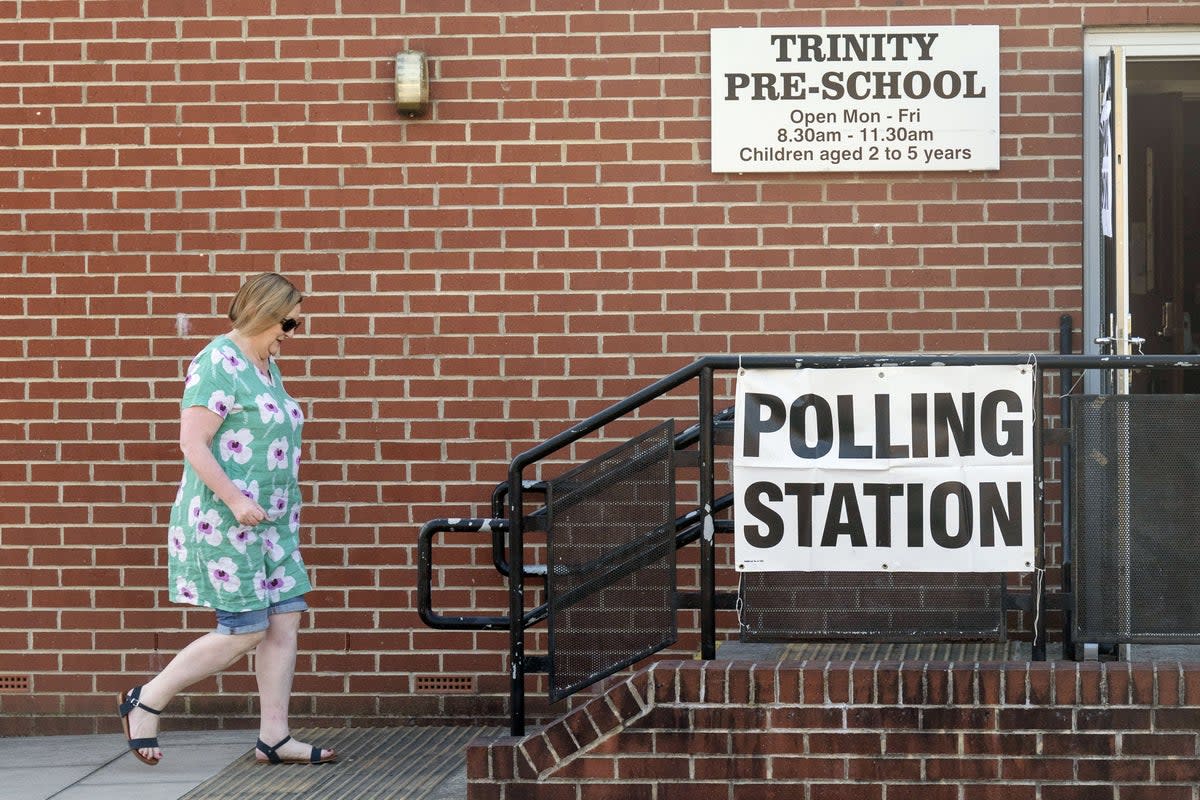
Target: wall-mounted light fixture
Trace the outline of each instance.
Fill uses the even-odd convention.
[[[402,51],[395,56],[395,101],[398,111],[412,117],[423,113],[429,101],[428,71],[425,54],[419,51]]]

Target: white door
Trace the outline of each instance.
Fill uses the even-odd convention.
[[[1100,57],[1097,72],[1098,86],[1099,188],[1101,290],[1103,299],[1103,312],[1093,340],[1103,354],[1127,355],[1133,353],[1132,317],[1130,307],[1128,257],[1128,238],[1126,150],[1127,93],[1125,79],[1125,60],[1123,48],[1117,45]],[[1111,382],[1105,389],[1127,394],[1129,388],[1129,373],[1123,370],[1104,376]]]

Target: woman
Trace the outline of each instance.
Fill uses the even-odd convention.
[[[276,361],[282,345],[300,325],[301,293],[281,275],[269,273],[250,278],[239,290],[228,313],[234,330],[211,341],[189,365],[182,401],[180,444],[184,457],[184,475],[171,514],[169,533],[169,583],[172,601],[216,609],[216,629],[187,645],[153,680],[120,696],[119,715],[130,748],[141,762],[154,766],[163,756],[157,740],[158,715],[175,695],[203,678],[214,676],[253,650],[262,714],[255,756],[260,763],[327,763],[337,759],[336,753],[290,739],[288,713],[301,613],[308,608],[303,595],[311,588],[299,550],[300,494],[298,480],[303,416],[297,403],[286,393]]]

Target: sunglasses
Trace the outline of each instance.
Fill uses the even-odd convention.
[[[303,321],[291,318],[285,318],[280,323],[283,333],[289,333],[299,328]]]

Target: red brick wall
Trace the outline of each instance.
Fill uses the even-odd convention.
[[[911,663],[887,662],[754,664],[663,661],[630,677],[553,724],[526,736],[475,740],[468,749],[469,800],[600,800],[637,797],[697,800],[851,800],[1190,800],[1200,776],[1195,730],[1200,721],[1200,665],[1172,663]]]
[[[307,556],[317,588],[297,675],[297,714],[314,720],[431,718],[502,713],[505,636],[425,630],[414,615],[415,530],[430,517],[487,515],[486,499],[512,455],[705,352],[1052,350],[1058,315],[1081,307],[1081,46],[1083,25],[1200,23],[1195,3],[852,3],[731,2],[507,0],[484,4],[438,0],[0,0],[0,678],[29,679],[28,690],[0,691],[0,732],[111,730],[111,699],[211,624],[209,613],[170,606],[165,593],[165,521],[179,471],[177,408],[183,366],[209,337],[223,331],[227,299],[247,274],[280,269],[306,291],[306,326],[281,361],[291,392],[306,401]],[[713,26],[971,24],[1001,26],[1002,169],[990,174],[717,175],[707,165],[708,30]],[[444,548],[439,604],[497,614],[505,602],[485,548]],[[434,104],[425,119],[404,120],[392,108],[392,57],[406,47],[429,53]],[[241,696],[254,685],[243,665],[179,701],[196,725],[253,715]],[[415,694],[415,674],[478,674],[484,698]]]

